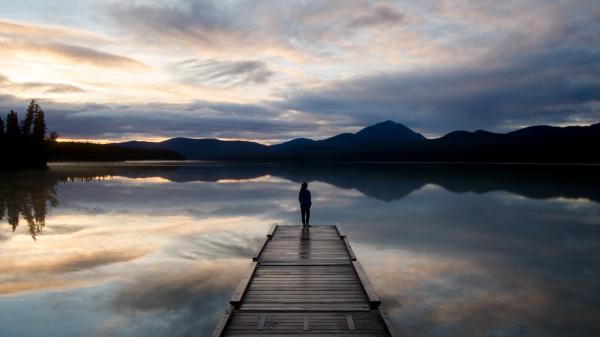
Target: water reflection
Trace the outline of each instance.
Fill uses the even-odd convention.
[[[0,222],[6,217],[6,221],[12,228],[13,233],[19,225],[20,218],[24,219],[28,226],[28,231],[35,240],[37,234],[41,232],[45,225],[45,219],[47,212],[47,206],[55,207],[58,206],[58,200],[54,186],[57,184],[57,179],[51,176],[44,174],[4,174],[0,176]]]
[[[209,335],[256,247],[272,223],[298,223],[297,183],[309,180],[313,191],[315,224],[341,222],[351,238],[354,249],[403,335],[420,336],[600,336],[600,326],[595,319],[600,313],[600,180],[595,168],[467,167],[388,165],[349,165],[293,167],[285,165],[225,165],[214,163],[96,164],[92,165],[54,165],[44,173],[0,174],[4,220],[0,232],[0,321],[3,336],[186,336]],[[42,226],[12,226],[16,218]],[[36,324],[16,324],[25,314]]]
[[[450,191],[459,193],[466,192],[484,193],[495,191],[506,191],[530,198],[544,199],[561,197],[570,198],[584,198],[600,202],[600,178],[598,166],[554,166],[546,167],[522,165],[495,166],[491,165],[467,165],[461,166],[449,165],[365,164],[308,165],[264,164],[239,164],[197,163],[172,164],[158,163],[103,165],[54,165],[53,169],[64,179],[71,178],[81,179],[114,176],[133,178],[159,177],[172,182],[237,182],[255,180],[261,177],[274,176],[297,182],[308,181],[321,181],[340,188],[357,190],[367,196],[388,202],[400,199],[428,184],[436,184]]]
[[[380,164],[323,166],[319,165],[304,166],[272,165],[201,163],[185,163],[171,164],[158,162],[122,164],[55,164],[50,171],[39,173],[16,173],[0,175],[0,221],[5,218],[14,231],[18,227],[20,217],[27,222],[29,232],[34,239],[43,230],[48,206],[57,207],[59,203],[54,187],[60,182],[90,181],[120,177],[143,179],[144,183],[171,182],[183,183],[192,182],[243,183],[266,181],[273,176],[299,183],[305,181],[320,181],[344,189],[354,189],[366,196],[388,202],[400,199],[430,184],[434,184],[454,193],[506,191],[529,198],[544,199],[554,198],[587,199],[600,203],[600,177],[595,166],[581,167],[558,166],[554,167],[518,166],[499,167],[495,166],[402,165]]]

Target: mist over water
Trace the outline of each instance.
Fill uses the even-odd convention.
[[[210,336],[250,258],[272,224],[300,224],[297,196],[301,181],[308,181],[313,198],[311,221],[314,225],[342,224],[358,257],[402,336],[600,336],[600,190],[600,174],[597,167],[462,166],[373,164],[298,166],[267,164],[258,165],[191,162],[149,162],[141,163],[75,164],[54,164],[45,172],[0,173],[0,336]]]

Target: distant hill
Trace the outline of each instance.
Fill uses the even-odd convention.
[[[600,123],[588,126],[557,127],[547,126],[533,126],[503,134],[479,130],[474,132],[462,131],[455,131],[435,139],[429,139],[401,124],[389,120],[365,128],[355,133],[345,133],[321,140],[301,138],[270,146],[246,141],[224,141],[216,139],[202,139],[174,138],[158,143],[133,141],[114,145],[125,148],[146,149],[159,149],[175,151],[188,159],[204,160],[249,161],[384,161],[463,162],[515,162],[538,163],[600,163]]]
[[[153,142],[133,141],[122,143],[113,144],[124,148],[144,149],[148,150],[153,149],[171,150],[176,152],[188,159],[194,160],[218,159],[216,158],[235,156],[242,154],[262,154],[267,152],[269,147],[265,145],[257,143],[244,141],[224,141],[216,139],[201,139],[179,138],[174,138],[159,142]]]

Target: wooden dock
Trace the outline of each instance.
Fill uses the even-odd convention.
[[[212,337],[259,337],[280,337],[296,335],[325,337],[342,336],[365,337],[396,336],[387,315],[378,308],[381,302],[351,248],[348,239],[339,226],[314,226],[304,232],[300,226],[283,226],[273,225],[231,298],[230,305],[215,329]]]

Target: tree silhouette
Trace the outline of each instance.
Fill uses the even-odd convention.
[[[59,136],[57,132],[55,131],[51,131],[48,136],[47,138],[46,136],[46,141],[52,143],[56,142]]]
[[[58,202],[55,187],[62,178],[46,173],[36,175],[17,173],[11,173],[0,176],[0,222],[5,218],[14,232],[17,228],[21,219],[25,219],[28,227],[28,231],[35,241],[37,236],[42,231],[45,225],[45,221],[48,211],[48,204],[52,207],[58,207]]]
[[[12,110],[11,111],[7,116],[6,135],[10,138],[15,138],[19,136],[20,134],[20,130],[18,121],[18,117],[17,113]]]
[[[35,114],[33,125],[33,131],[32,135],[34,140],[40,143],[41,143],[45,140],[46,126],[44,112],[39,106],[40,105],[35,104],[37,108],[35,109],[37,110]]]
[[[36,115],[39,110],[40,109],[38,104],[33,100],[32,100],[27,108],[26,114],[24,119],[22,120],[21,127],[21,133],[23,136],[27,136],[31,135],[31,131],[34,121],[34,119]]]
[[[46,167],[49,150],[49,145],[54,144],[58,135],[54,131],[46,139],[46,131],[45,114],[37,102],[33,99],[28,105],[25,117],[20,123],[17,113],[11,110],[6,119],[6,127],[0,118],[0,147],[3,148],[0,169],[33,168],[42,168]]]

